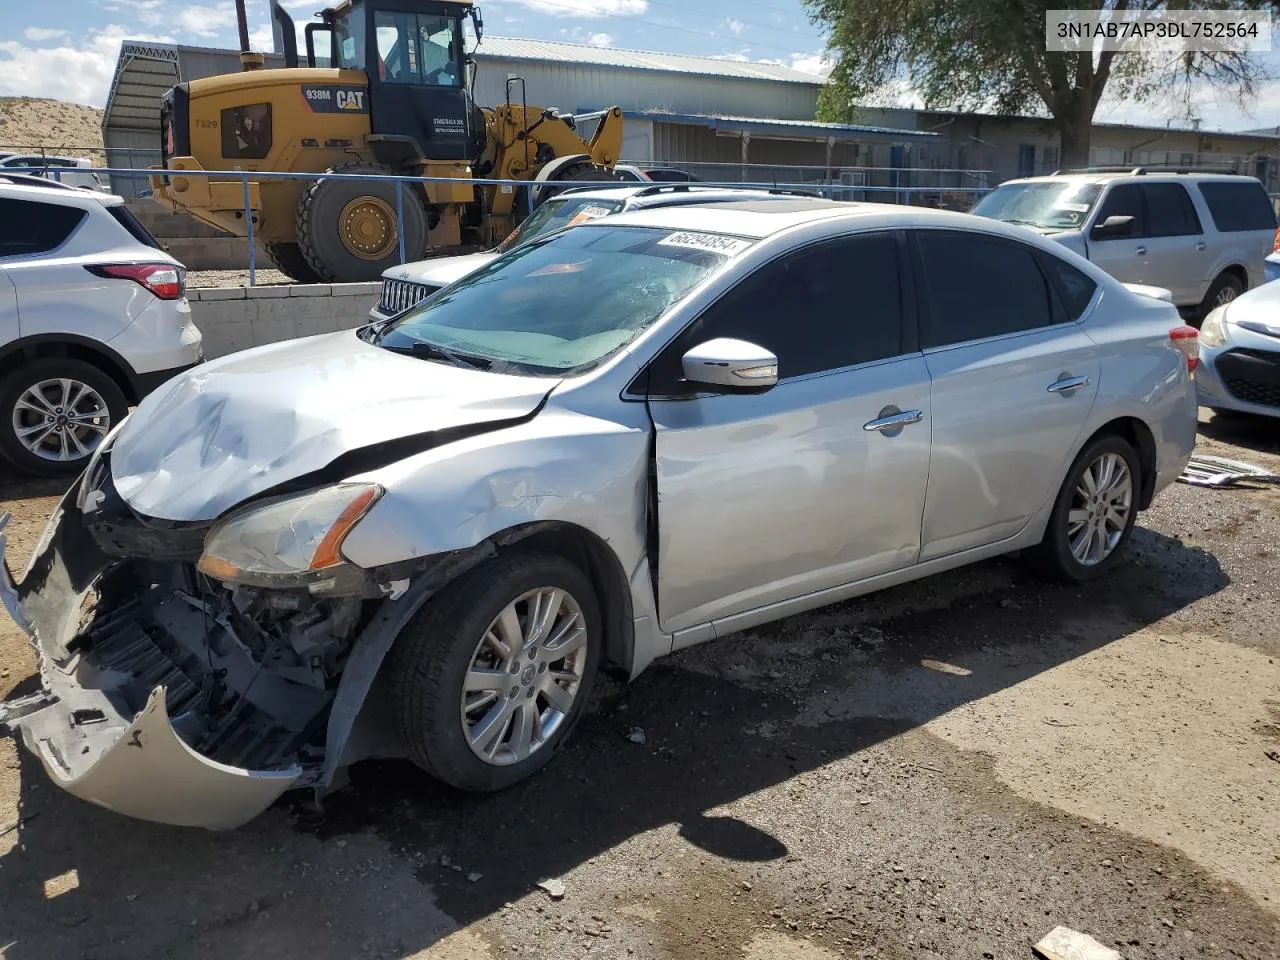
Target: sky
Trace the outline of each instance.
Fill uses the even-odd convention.
[[[799,0],[480,0],[487,34],[574,42],[604,46],[782,63],[816,75],[827,72],[824,33],[810,22]],[[206,0],[197,4],[176,0],[7,0],[0,36],[0,95],[48,97],[103,107],[122,38],[229,48],[238,47],[233,0]],[[1280,125],[1280,81],[1269,83],[1251,106],[1207,90],[1197,95],[1195,111],[1206,129],[1235,130]],[[1133,104],[1104,99],[1095,118],[1101,121],[1184,125],[1186,117],[1172,104]],[[271,49],[267,0],[247,0],[254,49]],[[304,22],[327,0],[284,0],[295,19]],[[905,85],[878,99],[897,106],[923,106]],[[1279,51],[1266,55],[1276,75],[1280,76]]]

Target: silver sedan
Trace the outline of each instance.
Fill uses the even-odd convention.
[[[1128,289],[1059,245],[993,220],[907,207],[776,200],[654,210],[599,220],[517,248],[389,323],[232,354],[181,376],[144,401],[102,447],[55,514],[22,582],[0,578],[0,598],[41,649],[44,691],[6,710],[54,781],[80,797],[137,817],[217,829],[240,825],[290,788],[329,789],[346,765],[369,755],[403,755],[454,787],[487,792],[518,782],[547,763],[580,717],[598,671],[609,665],[631,676],[676,649],[988,557],[1024,550],[1050,575],[1082,582],[1118,564],[1137,515],[1187,464],[1195,435],[1195,336],[1169,303]]]

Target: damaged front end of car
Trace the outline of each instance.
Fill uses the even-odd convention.
[[[184,523],[145,517],[134,510],[115,491],[107,444],[53,514],[21,581],[15,583],[6,565],[0,573],[0,600],[36,644],[43,691],[0,710],[0,719],[17,731],[57,784],[80,798],[141,819],[216,829],[229,829],[252,819],[290,788],[329,789],[346,765],[364,757],[398,755],[397,732],[364,707],[384,656],[403,625],[438,587],[488,554],[481,548],[372,571],[354,567],[340,556],[341,539],[382,493],[375,484],[344,484],[254,501],[216,521]]]

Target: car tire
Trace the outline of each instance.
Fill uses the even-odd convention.
[[[344,282],[379,281],[385,269],[401,264],[395,222],[397,205],[395,184],[390,182],[319,179],[308,184],[299,203],[296,233],[301,253],[315,274],[325,282]],[[428,218],[421,191],[405,187],[402,195],[404,247],[408,261],[420,259],[426,248],[428,236]],[[386,166],[358,162],[334,166],[326,172],[333,174],[357,174],[390,177],[395,173]]]
[[[298,243],[272,242],[264,244],[267,254],[277,269],[295,281],[302,284],[321,283],[322,279],[311,266],[303,254]]]
[[[0,454],[16,468],[29,474],[48,477],[72,475],[83,469],[94,448],[127,413],[128,403],[121,389],[113,379],[96,366],[77,359],[60,357],[39,359],[11,370],[0,379]],[[71,417],[59,399],[71,400],[81,420],[79,428],[69,422],[46,437],[20,434],[25,430],[40,427],[39,417]],[[38,395],[48,412],[41,414],[32,402]],[[62,458],[62,438],[66,439],[67,458]]]
[[[1237,298],[1245,292],[1245,285],[1236,274],[1224,272],[1218,276],[1210,287],[1198,310],[1198,316],[1202,320],[1214,309]]]
[[[1116,563],[1128,541],[1138,513],[1137,503],[1142,484],[1140,460],[1134,448],[1118,435],[1104,435],[1091,441],[1074,461],[1056,498],[1043,539],[1031,555],[1041,571],[1054,579],[1069,582],[1083,582],[1102,576]],[[1118,470],[1123,466],[1123,474],[1108,473],[1106,469]]]
[[[602,653],[602,620],[591,583],[578,567],[554,553],[513,552],[483,564],[459,578],[425,606],[398,637],[388,664],[392,708],[412,761],[432,776],[461,790],[485,792],[499,791],[535,773],[550,761],[579,719],[590,695]],[[500,650],[502,638],[513,638],[515,627],[526,642],[535,614],[555,590],[561,598],[552,623],[528,646],[504,658]],[[557,658],[567,647],[542,642],[562,637],[573,644],[571,654]],[[560,691],[554,702],[542,691],[551,685]],[[528,729],[528,743],[519,736]]]

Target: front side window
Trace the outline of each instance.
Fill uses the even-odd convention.
[[[1094,225],[1102,225],[1110,216],[1127,216],[1133,218],[1132,231],[1126,235],[1092,239],[1101,242],[1113,239],[1130,239],[1148,236],[1143,199],[1142,187],[1135,184],[1119,184],[1111,188],[1104,200]]]
[[[0,234],[0,257],[30,255],[51,252],[64,244],[87,216],[86,211],[70,206],[14,199],[0,199],[0,222],[7,226]]]
[[[925,349],[1046,327],[1055,322],[1055,310],[1049,285],[1039,266],[1034,250],[1012,241],[958,232],[920,230],[918,237],[928,308],[921,322],[921,344]]]
[[[496,372],[532,375],[569,375],[586,371],[614,354],[753,241],[722,235],[632,227],[612,228],[603,225],[568,231],[520,246],[454,284],[375,335],[374,342],[385,348],[431,358],[442,356],[440,348],[463,361]]]
[[[1077,229],[1085,221],[1102,191],[1098,184],[1075,181],[1042,181],[1031,183],[1014,183],[1002,185],[987,195],[972,208],[972,213],[989,218],[1051,231]]]
[[[702,342],[718,338],[737,338],[767,349],[777,357],[779,379],[839,369],[896,356],[902,352],[902,302],[897,240],[888,233],[829,240],[792,253],[764,266],[720,298],[657,358],[650,373],[649,391],[656,394],[680,393],[683,354]]]
[[[452,87],[460,86],[459,54],[460,48],[458,22],[454,17],[430,14],[378,12],[375,17],[379,78],[387,82]]]
[[[564,197],[547,200],[497,247],[498,251],[504,253],[524,243],[567,226],[571,226],[614,213],[622,209],[624,202],[616,200],[595,200],[583,198]]]

